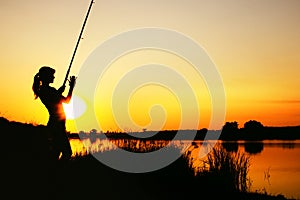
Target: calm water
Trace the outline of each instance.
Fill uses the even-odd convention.
[[[262,142],[251,142],[251,143],[242,141],[236,142],[229,142],[223,143],[223,146],[227,148],[227,150],[244,152],[250,156],[250,164],[249,175],[251,182],[251,190],[254,191],[266,192],[273,195],[282,194],[289,198],[300,199],[300,140],[288,141],[270,140],[266,140]],[[89,139],[72,139],[70,140],[74,155],[83,155],[94,152],[105,151],[117,148],[116,146],[107,140],[96,139],[92,141]],[[116,142],[118,146],[124,146],[139,150],[155,147],[159,148],[169,144],[165,141],[147,141],[144,143],[137,140],[133,142],[129,142],[126,140],[117,140]],[[196,141],[193,147],[193,156],[201,160],[201,154],[199,150],[206,145],[203,145],[202,141]],[[174,145],[189,147],[189,141],[172,141]],[[209,143],[214,144],[214,140]]]

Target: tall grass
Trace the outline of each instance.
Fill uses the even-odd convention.
[[[195,165],[194,157],[191,156],[193,148],[184,148],[183,153],[183,156],[181,156],[171,165],[166,169],[160,170],[169,174],[180,174],[181,178],[191,179],[193,177],[197,179],[196,183],[203,182],[207,182],[207,185],[220,188],[225,191],[232,192],[236,191],[239,192],[249,192],[250,190],[251,182],[248,173],[250,165],[250,157],[248,154],[238,151],[236,152],[228,151],[218,142],[207,155],[204,159],[202,159],[196,163],[200,165]],[[163,147],[179,156],[182,152],[178,147],[165,141],[157,141],[154,143],[150,142],[146,144],[144,141],[134,140],[129,140],[126,142],[123,140],[110,140],[115,144],[126,151],[138,153],[145,153],[157,150]],[[110,157],[117,149],[112,149],[102,152],[95,152],[93,156],[105,156]]]
[[[200,178],[209,177],[210,183],[214,185],[222,187],[225,190],[230,191],[247,192],[250,190],[251,182],[248,174],[250,163],[250,156],[244,153],[239,152],[231,152],[227,151],[222,145],[218,144],[212,148],[212,149],[202,161],[202,165],[195,168],[196,176]]]

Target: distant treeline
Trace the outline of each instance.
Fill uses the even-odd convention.
[[[300,126],[294,126],[276,127],[272,127],[264,126],[262,123],[255,120],[249,120],[251,121],[247,121],[244,125],[243,128],[238,128],[238,124],[236,121],[232,122],[226,122],[222,129],[222,132],[220,138],[222,140],[266,140],[270,139],[270,140],[274,139],[283,140],[291,140],[300,139]]]
[[[175,139],[182,140],[202,140],[206,139],[217,140],[272,140],[276,139],[281,140],[291,140],[300,139],[300,126],[273,127],[264,126],[259,122],[255,120],[250,120],[243,125],[245,126],[239,129],[237,121],[231,122],[226,122],[221,130],[209,130],[205,128],[198,130],[170,130],[154,131],[132,132],[113,132],[99,133],[94,129],[90,132],[86,133],[82,131],[77,134],[70,134],[74,137],[78,137],[82,138],[87,137],[94,137],[116,139],[120,139],[161,140],[171,140]]]
[[[237,122],[226,122],[221,130],[209,130],[205,128],[198,130],[168,130],[156,131],[130,132],[105,132],[98,133],[94,128],[89,132],[70,133],[68,137],[77,138],[83,138],[87,137],[117,139],[129,139],[152,140],[202,140],[206,139],[217,140],[272,140],[276,139],[281,140],[291,140],[300,139],[300,126],[272,127],[264,126],[259,122],[255,120],[247,121],[242,128],[239,128]],[[51,133],[48,132],[46,125],[36,125],[12,121],[10,121],[3,117],[0,117],[0,128],[2,139],[5,139],[7,146],[7,141],[13,141],[14,145],[21,147],[28,144],[24,143],[24,141],[31,141],[33,147],[39,146],[41,148],[51,141]]]

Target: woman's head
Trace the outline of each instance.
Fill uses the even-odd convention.
[[[34,76],[34,80],[32,88],[33,91],[35,96],[35,99],[38,98],[39,94],[40,86],[44,84],[46,84],[53,83],[54,79],[55,69],[52,68],[47,66],[44,66],[40,68],[38,73]]]
[[[52,68],[47,66],[44,66],[40,68],[38,73],[37,74],[39,77],[40,81],[45,82],[52,83],[54,79],[55,69]]]

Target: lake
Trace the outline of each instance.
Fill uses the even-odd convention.
[[[263,141],[253,141],[249,142],[245,141],[232,141],[220,142],[229,151],[238,151],[243,152],[250,156],[250,160],[249,175],[251,183],[251,190],[253,191],[266,192],[274,195],[281,194],[289,198],[300,199],[300,140],[265,140]],[[92,140],[88,138],[83,139],[70,139],[71,146],[73,151],[73,155],[84,155],[95,152],[101,152],[118,148],[113,143],[106,139],[95,138]],[[160,148],[168,145],[169,141],[159,140],[155,140],[143,141],[137,140],[129,142],[125,139],[120,139],[113,142],[122,148],[131,144],[130,148],[142,149],[153,148]],[[199,155],[199,151],[203,145],[203,141],[194,141],[192,157],[198,158],[194,161],[196,162],[202,159]],[[172,145],[179,146],[185,145],[189,146],[190,142],[188,141],[172,141]],[[215,141],[209,141],[207,143],[215,144]]]

